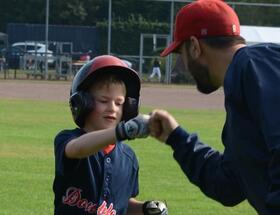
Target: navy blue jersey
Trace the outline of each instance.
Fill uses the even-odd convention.
[[[126,214],[129,199],[138,195],[138,162],[134,152],[129,146],[122,143],[117,143],[115,148],[109,154],[105,154],[101,151],[96,154],[83,159],[68,159],[65,155],[65,147],[68,142],[84,134],[83,130],[77,128],[73,130],[65,130],[59,133],[55,139],[55,177],[53,185],[53,189],[55,194],[55,215],[74,215],[103,214],[107,210],[107,214],[112,214],[122,215]]]
[[[158,59],[155,59],[153,63],[153,67],[160,67],[160,63]]]
[[[167,143],[171,145],[174,150],[174,157],[178,162],[190,181],[197,185],[208,196],[228,206],[233,206],[247,199],[260,215],[273,215],[280,214],[280,46],[271,44],[263,44],[251,46],[243,47],[236,52],[226,74],[224,84],[226,119],[222,135],[222,139],[225,149],[223,154],[202,143],[198,138],[196,134],[191,134],[179,127],[169,136]]]

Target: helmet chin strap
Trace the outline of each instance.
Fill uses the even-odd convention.
[[[139,103],[137,99],[129,97],[126,97],[125,102],[123,106],[123,113],[122,120],[127,121],[130,119],[131,119],[137,116],[139,112]]]

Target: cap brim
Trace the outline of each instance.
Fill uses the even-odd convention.
[[[175,51],[180,45],[182,43],[179,41],[173,41],[169,46],[165,48],[163,52],[161,52],[160,56],[163,57],[164,57]]]

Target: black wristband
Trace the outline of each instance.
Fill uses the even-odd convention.
[[[142,211],[144,215],[149,215],[147,212],[146,208],[147,204],[151,201],[147,201],[143,203],[145,204],[142,205]]]

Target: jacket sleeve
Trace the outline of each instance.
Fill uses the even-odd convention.
[[[200,142],[196,134],[190,134],[179,126],[172,132],[167,141],[167,144],[171,145],[174,151],[173,156],[178,163],[185,174],[191,182],[199,187],[204,194],[226,206],[233,206],[239,203],[245,199],[245,197],[230,161],[230,160],[226,152],[222,154],[208,146]]]
[[[269,61],[266,59],[249,60],[246,67],[243,77],[245,99],[247,103],[250,114],[261,133],[263,134],[265,143],[271,156],[268,167],[269,183],[269,191],[266,197],[266,202],[269,214],[280,214],[280,59],[271,57]]]

